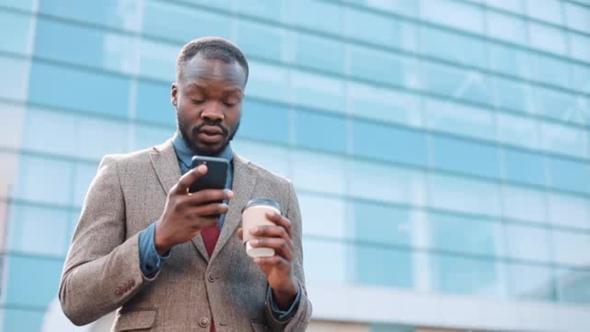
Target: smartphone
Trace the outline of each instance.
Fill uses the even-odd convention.
[[[205,189],[225,189],[228,176],[229,167],[229,163],[226,159],[213,157],[196,156],[191,159],[191,169],[196,167],[202,164],[206,165],[208,169],[207,173],[192,184],[189,189],[189,192],[193,193]]]

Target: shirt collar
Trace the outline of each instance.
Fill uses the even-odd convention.
[[[178,158],[186,167],[190,167],[192,158],[195,154],[183,138],[176,132],[173,137],[172,142],[176,152]],[[228,160],[231,164],[233,157],[233,151],[229,143],[218,155],[214,156]]]

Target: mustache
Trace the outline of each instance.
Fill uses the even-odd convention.
[[[194,127],[193,126],[192,132],[193,134],[197,134],[201,131],[203,127],[208,126],[215,126],[219,128],[220,128],[223,133],[223,136],[228,136],[229,132],[229,130],[218,122],[216,122],[208,120],[204,120],[203,123],[200,124]]]

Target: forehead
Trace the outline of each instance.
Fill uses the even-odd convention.
[[[233,61],[228,63],[218,59],[210,59],[197,55],[186,62],[182,71],[181,79],[188,84],[193,83],[220,86],[229,87],[239,87],[241,90],[245,84],[245,73],[243,69],[237,61]]]

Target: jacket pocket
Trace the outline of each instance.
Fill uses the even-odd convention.
[[[153,327],[155,322],[156,314],[157,312],[154,310],[147,310],[145,311],[133,311],[125,312],[119,315],[116,320],[114,330],[119,332],[128,331],[132,331],[147,330]]]
[[[265,325],[256,323],[252,323],[253,331],[256,332],[268,332],[271,330]]]

